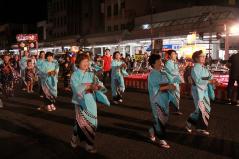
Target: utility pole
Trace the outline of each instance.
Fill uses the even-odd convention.
[[[225,38],[225,49],[224,60],[228,60],[229,56],[229,32],[227,24],[224,24]]]
[[[153,24],[153,0],[150,0],[150,11],[151,9],[150,13],[151,11],[150,18],[150,28],[151,30],[150,29],[151,39],[151,54],[153,50],[153,26],[152,28]]]

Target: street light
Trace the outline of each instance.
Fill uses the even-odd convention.
[[[239,24],[235,24],[229,27],[228,26],[227,24],[224,24],[225,38],[225,52],[224,59],[227,60],[229,59],[229,37],[230,35],[233,36],[239,35]]]
[[[237,24],[232,26],[231,26],[229,30],[229,34],[232,35],[239,35],[239,24]]]
[[[146,24],[142,25],[143,29],[146,30],[150,28],[150,24]]]

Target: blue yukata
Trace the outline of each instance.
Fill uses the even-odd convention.
[[[39,75],[41,79],[41,86],[44,93],[44,101],[46,105],[50,105],[55,103],[55,100],[57,96],[57,89],[58,79],[59,65],[57,61],[55,60],[51,62],[48,62],[47,60],[43,62],[42,63],[42,64],[38,66],[39,71]],[[56,73],[56,75],[52,76],[53,75],[48,75],[48,72],[52,72],[50,71],[55,71]]]
[[[179,84],[183,82],[183,79],[180,74],[178,64],[172,60],[168,60],[165,64],[165,70],[167,74],[168,79],[170,84],[174,84],[176,86],[176,90],[173,90],[169,91],[170,96],[170,100],[173,104],[173,106],[177,109],[175,110],[179,111],[180,97],[180,86]]]
[[[208,126],[208,122],[210,115],[211,108],[210,105],[210,99],[214,100],[215,95],[214,94],[214,89],[212,85],[210,83],[209,85],[209,80],[213,79],[212,78],[212,75],[207,68],[202,65],[198,63],[196,63],[192,69],[191,74],[193,82],[192,89],[192,94],[194,102],[195,107],[195,111],[192,113],[188,119],[188,122],[194,125],[196,128],[201,129],[206,129]]]
[[[0,65],[3,64],[3,61],[0,57]]]
[[[162,71],[160,71],[153,69],[150,73],[148,77],[148,89],[149,93],[150,105],[152,110],[153,122],[154,123],[152,128],[149,129],[149,132],[155,134],[160,139],[162,139],[164,136],[165,130],[165,126],[168,120],[169,114],[169,108],[170,96],[168,91],[160,91],[160,85],[167,84],[169,83],[166,73]]]
[[[43,64],[46,60],[44,59],[38,59],[36,63],[36,67],[38,79],[39,92],[41,96],[43,92],[42,93],[41,81],[41,77],[42,79],[40,71]]]
[[[90,71],[97,72],[102,70],[102,67],[99,66],[92,60],[88,62],[90,63],[90,69],[89,67]]]
[[[29,58],[25,56],[23,56],[20,61],[19,63],[20,67],[20,74],[23,81],[26,86],[25,75],[25,70],[27,66],[27,61]]]
[[[107,98],[104,94],[105,88],[102,82],[100,82],[93,72],[84,72],[79,69],[78,69],[72,74],[71,79],[71,86],[73,94],[72,99],[72,103],[75,105],[76,121],[74,128],[74,136],[78,136],[80,139],[80,141],[84,141],[88,144],[90,145],[94,145],[95,135],[96,129],[98,124],[97,117],[97,103],[95,102],[99,102],[109,106],[110,104]],[[94,91],[90,90],[86,90],[87,86],[91,85],[92,84],[97,84],[100,86],[100,90]]]
[[[38,70],[39,70],[39,69],[46,60],[44,59],[38,59],[36,63],[36,66]]]
[[[46,63],[46,60],[44,59],[38,59],[36,63],[37,74],[40,80],[41,78],[41,76],[39,75],[41,75],[40,71],[42,66],[45,61]]]
[[[113,100],[117,101],[121,99],[122,99],[122,94],[125,90],[124,76],[128,76],[128,74],[124,68],[121,68],[121,65],[125,63],[124,62],[120,60],[121,61],[115,60],[113,60],[111,66],[112,66],[111,73],[111,84],[112,94]]]

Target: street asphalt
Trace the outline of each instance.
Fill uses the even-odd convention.
[[[189,134],[184,130],[185,122],[190,113],[194,110],[193,101],[184,97],[181,101],[182,116],[171,115],[167,127],[167,140],[171,147],[167,150],[161,148],[156,144],[151,143],[148,138],[148,129],[152,124],[152,118],[147,94],[140,92],[129,90],[124,95],[124,102],[119,105],[113,105],[109,107],[98,104],[98,119],[99,125],[96,138],[97,154],[92,155],[85,151],[83,145],[75,149],[70,146],[70,141],[72,133],[72,126],[74,122],[74,108],[71,102],[71,94],[60,90],[56,105],[58,110],[51,112],[40,111],[36,109],[42,104],[42,99],[38,97],[37,93],[31,94],[21,91],[17,92],[16,96],[8,99],[4,99],[4,108],[0,109],[0,159],[78,159],[82,158],[97,159],[178,159],[223,159],[232,158],[239,159],[239,107],[216,103],[212,103],[212,111],[209,123],[210,136],[207,137],[201,136],[195,133]]]

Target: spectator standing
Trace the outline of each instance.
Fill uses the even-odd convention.
[[[232,104],[232,97],[233,89],[235,82],[236,81],[237,81],[237,85],[239,85],[239,70],[238,72],[239,68],[239,53],[237,53],[233,55],[229,58],[228,63],[228,65],[230,69],[229,74],[229,79],[227,91],[228,104]],[[239,90],[237,87],[237,101],[236,106],[239,106]]]
[[[110,78],[111,70],[112,56],[110,54],[110,50],[108,49],[106,49],[104,53],[104,56],[102,57],[103,63],[103,81],[105,85],[107,77]]]

